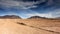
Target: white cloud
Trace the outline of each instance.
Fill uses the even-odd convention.
[[[0,5],[4,6],[8,8],[14,7],[15,6],[16,7],[17,6],[21,8],[22,9],[27,9],[31,8],[35,8],[38,7],[33,4],[38,4],[46,1],[40,0],[42,1],[31,2],[27,2],[19,1],[7,0],[2,0],[1,2],[0,0]]]
[[[56,10],[48,12],[49,13],[37,13],[37,12],[30,14],[25,14],[30,17],[33,16],[38,16],[42,17],[53,18],[60,17],[60,9],[56,9]]]
[[[46,13],[48,14],[44,13],[43,14],[37,13],[33,13],[35,14],[28,14],[26,15],[30,17],[33,16],[38,16],[43,17],[52,18],[52,17],[51,13]]]
[[[51,12],[53,17],[60,17],[60,9],[57,9]]]
[[[9,15],[19,15],[17,13],[10,11],[11,12],[7,12],[4,14],[0,15],[0,16]]]
[[[6,8],[17,7],[19,9],[27,9],[34,8],[39,7],[34,4],[39,4],[43,2],[45,2],[45,0],[43,0],[35,2],[27,2],[19,1],[7,0],[2,0],[1,2],[0,0],[0,5],[2,5],[4,9],[5,6]],[[42,13],[36,13],[38,12],[35,13],[32,11],[33,14],[27,14],[25,15],[30,17],[31,16],[38,16],[51,18],[58,17],[60,17],[60,9],[57,9],[53,11],[49,11],[49,13],[44,13],[40,14]],[[52,4],[53,3],[52,0],[50,0],[48,3],[48,5]],[[53,9],[55,7],[50,8]],[[16,13],[11,13],[14,14]],[[11,14],[10,12],[9,14]],[[60,4],[59,3],[59,5],[60,5]],[[48,10],[48,9],[47,8],[47,10]],[[50,10],[50,9],[49,8],[49,10]]]
[[[19,9],[27,9],[39,7],[34,4],[39,4],[45,2],[47,2],[47,5],[53,5],[54,1],[52,0],[48,0],[48,3],[47,0],[42,0],[34,2],[32,2],[34,1],[30,2],[26,1],[28,2],[23,2],[23,0],[18,0],[20,1],[16,0],[0,0],[0,5],[4,6],[5,7],[10,8],[14,6],[16,7],[17,6],[21,8]],[[60,2],[59,0],[56,2]],[[56,5],[60,5],[59,3]]]

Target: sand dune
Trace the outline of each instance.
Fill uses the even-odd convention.
[[[60,34],[60,28],[59,30],[60,26],[60,20],[51,20],[39,19],[0,19],[0,34]]]

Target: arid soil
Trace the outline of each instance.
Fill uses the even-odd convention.
[[[0,34],[60,34],[60,20],[56,20],[44,19],[0,19]]]

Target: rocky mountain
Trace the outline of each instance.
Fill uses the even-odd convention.
[[[12,19],[19,18],[21,19],[22,18],[16,15],[6,15],[4,16],[0,16],[0,18],[8,18]]]

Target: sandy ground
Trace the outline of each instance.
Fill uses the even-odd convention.
[[[0,19],[0,34],[60,34],[60,20],[51,20],[39,19]]]

